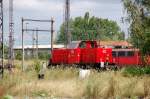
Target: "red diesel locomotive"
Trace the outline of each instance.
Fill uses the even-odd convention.
[[[98,48],[97,42],[95,41],[74,41],[69,45],[68,45],[67,49],[53,49],[52,54],[52,56],[50,60],[50,65],[66,64],[70,64],[87,65],[95,65],[93,66],[98,65],[96,66],[100,65],[102,67],[105,65],[103,64],[111,63],[113,62],[112,53],[112,49],[110,48]]]

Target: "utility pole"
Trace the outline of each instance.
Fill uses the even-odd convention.
[[[71,41],[71,37],[70,26],[69,22],[70,20],[70,0],[66,0],[65,3],[65,35],[66,41],[65,39],[66,43],[65,41],[66,48],[67,46]]]
[[[13,49],[14,41],[14,35],[13,37],[14,33],[14,28],[13,15],[13,0],[9,0],[9,46],[8,59],[8,65],[11,72],[11,70],[13,65],[14,53]]]
[[[38,28],[36,28],[36,57],[38,60]]]
[[[54,20],[55,19],[51,18],[51,54],[52,56],[53,46],[53,40],[54,28]]]
[[[4,39],[3,26],[3,0],[0,0],[0,53],[2,57],[0,57],[0,74],[1,78],[3,78],[4,72]]]
[[[24,24],[24,19],[22,17],[22,71],[24,71],[24,25],[23,22]]]
[[[34,52],[35,46],[34,47],[35,44],[35,37],[34,32],[36,31],[33,31],[32,34],[32,54],[34,59],[35,55]]]

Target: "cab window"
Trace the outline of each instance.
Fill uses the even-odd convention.
[[[134,52],[132,51],[128,51],[127,54],[127,56],[134,56]]]
[[[93,42],[91,42],[91,48],[95,48],[95,43]]]
[[[118,56],[126,56],[125,53],[125,51],[119,51],[118,54]]]
[[[79,44],[79,48],[86,48],[86,42],[82,42]]]
[[[115,51],[113,51],[112,54],[113,57],[117,57],[117,52]]]

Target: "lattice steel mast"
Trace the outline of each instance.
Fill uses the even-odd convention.
[[[9,53],[8,58],[8,64],[10,67],[11,68],[13,64],[14,55],[13,51],[14,39],[14,28],[13,15],[13,0],[9,0],[9,51],[8,55]]]
[[[71,41],[71,37],[70,26],[69,22],[70,18],[70,0],[65,0],[65,37],[66,35],[65,39],[66,38],[65,42],[66,40],[66,45],[70,43]]]
[[[0,0],[0,74],[3,78],[4,66],[4,39],[3,26],[3,0]]]

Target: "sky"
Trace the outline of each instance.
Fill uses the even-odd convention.
[[[64,12],[64,6],[65,0],[14,0],[14,14],[13,19],[14,17],[14,21],[15,27],[14,25],[15,37],[15,45],[20,45],[21,43],[21,18],[40,19],[45,19],[50,20],[52,16],[55,20],[55,26],[54,24],[55,32],[55,38],[58,34],[59,28],[63,21],[64,21],[64,16],[63,18]],[[121,30],[125,31],[127,37],[127,24],[121,22],[121,18],[125,16],[122,3],[121,0],[71,0],[71,18],[74,18],[78,16],[84,16],[85,12],[89,11],[91,16],[96,16],[98,17],[116,21],[121,28]],[[8,18],[9,20],[9,12],[8,8],[9,6],[9,2],[8,0],[4,0],[4,25],[5,39],[8,39],[8,35],[9,29],[8,30],[9,23]],[[50,23],[43,24],[39,23],[32,23],[30,22],[26,24],[24,28],[31,28],[36,29],[34,28],[45,29],[50,29]],[[50,42],[50,33],[40,32],[39,40],[40,44],[49,44]],[[25,44],[32,44],[32,32],[28,32],[26,33],[25,34]]]

